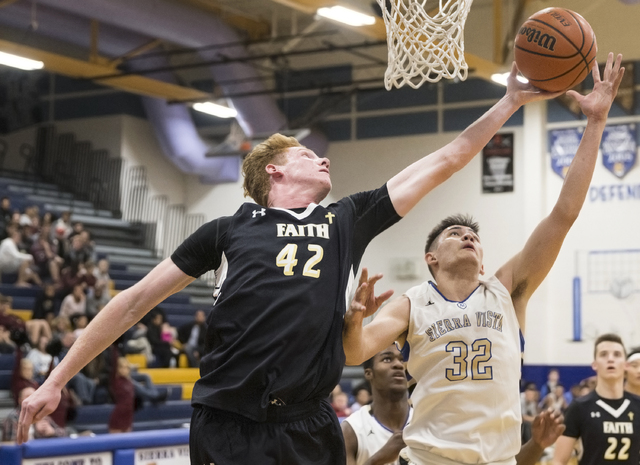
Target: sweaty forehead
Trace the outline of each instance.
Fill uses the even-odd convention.
[[[441,236],[448,232],[453,231],[466,232],[464,233],[469,232],[473,234],[477,237],[479,237],[479,235],[471,228],[467,226],[457,225],[453,225],[444,229],[441,235]]]

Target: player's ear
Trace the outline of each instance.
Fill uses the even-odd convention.
[[[373,370],[370,368],[366,368],[364,371],[364,375],[366,380],[370,382],[373,376]]]
[[[480,268],[480,275],[484,275],[485,274],[484,265],[482,264]]]
[[[270,176],[271,177],[275,179],[280,179],[283,175],[282,171],[281,171],[280,167],[274,164],[270,164],[266,165],[265,169]]]
[[[436,264],[437,262],[437,258],[434,252],[427,252],[425,255],[425,262],[426,262],[428,266],[432,266]]]

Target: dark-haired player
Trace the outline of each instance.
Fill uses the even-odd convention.
[[[522,104],[556,96],[518,82],[514,64],[505,97],[449,144],[408,166],[379,189],[348,196],[326,207],[319,205],[332,188],[328,162],[294,140],[277,134],[255,148],[243,162],[245,192],[257,202],[243,204],[233,216],[216,219],[201,227],[139,283],[117,295],[91,323],[42,387],[24,403],[18,443],[27,438],[28,424],[52,411],[59,398],[59,393],[70,377],[162,300],[180,290],[207,271],[216,269],[217,289],[214,306],[208,318],[205,348],[192,398],[194,408],[190,439],[191,462],[198,465],[295,464],[339,465],[345,461],[340,425],[326,398],[339,380],[344,362],[341,336],[348,292],[368,242],[409,212],[421,198],[468,163]]]
[[[592,367],[596,373],[596,389],[585,396],[573,400],[565,413],[566,430],[556,443],[552,465],[563,465],[567,464],[579,439],[582,444],[582,454],[578,465],[629,464],[637,465],[640,459],[640,397],[624,391],[624,381],[626,361],[624,346],[620,337],[614,334],[604,334],[597,338],[594,345],[594,359]]]
[[[356,366],[396,340],[402,344],[406,340],[410,347],[407,369],[417,383],[412,395],[414,410],[413,420],[404,430],[403,437],[407,447],[400,453],[409,463],[437,465],[480,463],[512,465],[520,448],[521,416],[519,389],[520,371],[527,302],[553,266],[565,237],[582,208],[597,160],[599,145],[610,108],[624,73],[619,54],[614,64],[613,53],[609,55],[602,80],[596,65],[593,69],[594,90],[585,97],[571,91],[587,118],[587,125],[556,204],[549,215],[537,226],[521,251],[500,268],[494,276],[484,278],[483,249],[478,233],[478,226],[471,218],[460,216],[447,217],[430,232],[425,249],[425,260],[435,280],[412,288],[405,295],[384,307],[376,318],[363,328],[362,322],[377,306],[351,307],[345,318],[344,343],[347,364]]]
[[[402,439],[402,431],[411,420],[412,409],[408,400],[408,388],[402,353],[393,344],[363,363],[364,373],[371,386],[373,401],[348,417],[340,424],[344,435],[347,455],[347,465],[394,465],[404,463],[399,461],[399,453],[405,445]],[[545,449],[554,443],[564,430],[563,417],[549,409],[537,415],[532,423],[532,437],[522,448],[517,457],[517,465],[534,465],[541,457]]]

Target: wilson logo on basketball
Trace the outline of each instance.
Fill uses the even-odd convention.
[[[537,44],[543,48],[553,52],[557,41],[555,37],[547,33],[543,33],[539,30],[534,28],[528,27],[522,27],[519,32],[519,34],[527,37],[527,42],[532,42]]]
[[[568,27],[572,26],[572,23],[563,16],[560,14],[556,12],[552,12],[551,11],[550,16],[556,19],[563,26]]]

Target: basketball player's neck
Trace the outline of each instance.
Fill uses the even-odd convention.
[[[307,208],[312,203],[318,204],[324,199],[317,191],[304,189],[295,191],[287,187],[281,186],[283,187],[272,187],[268,200],[268,208],[282,208],[286,209],[301,208]]]
[[[609,379],[597,378],[597,384],[595,390],[598,395],[603,398],[608,399],[621,399],[624,394],[624,382],[622,378],[618,379]]]
[[[383,399],[379,397],[371,403],[371,411],[377,420],[379,422],[392,431],[399,431],[403,429],[407,421],[409,410],[409,404],[406,394],[400,398],[396,398],[392,400],[388,399]]]
[[[442,270],[437,276],[436,285],[441,294],[447,299],[453,301],[465,301],[470,295],[479,285],[479,279],[477,273],[459,273],[453,274],[447,271]]]

